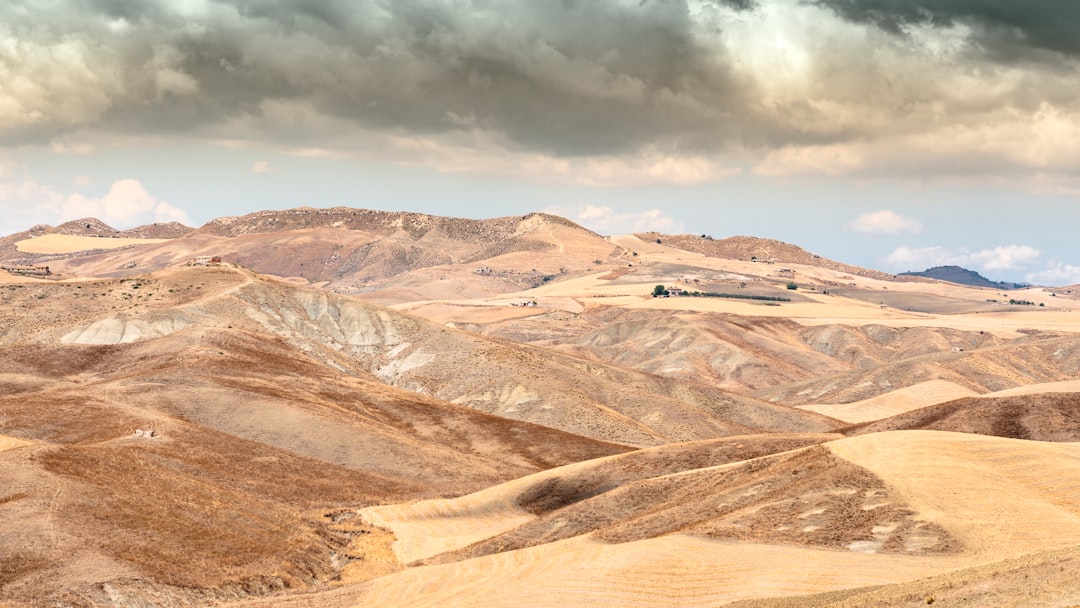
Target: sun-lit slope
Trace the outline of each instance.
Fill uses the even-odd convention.
[[[1080,393],[1049,392],[1045,393],[1004,396],[984,396],[958,399],[925,407],[865,424],[859,424],[844,430],[845,434],[856,435],[895,430],[928,430],[947,431],[1042,441],[1071,442],[1080,441]]]
[[[23,440],[8,436],[0,435],[0,451],[21,447],[27,444],[27,442]]]
[[[358,378],[372,379],[507,418],[523,420],[607,441],[643,445],[769,430],[787,432],[826,431],[840,424],[820,415],[733,394],[683,378],[666,378],[458,331],[351,298],[266,280],[248,271],[230,268],[180,268],[124,279],[50,283],[17,289],[0,316],[8,322],[0,341],[10,344],[74,343],[113,344],[161,339],[188,330],[237,330],[281,340],[318,361]]]
[[[133,245],[145,245],[179,237],[189,233],[195,229],[176,222],[156,223],[119,231],[95,218],[81,218],[55,226],[39,224],[21,232],[0,237],[0,261],[15,264],[48,264],[52,261],[85,252],[100,251]]]
[[[623,250],[595,234],[559,218],[538,213],[519,219],[514,217],[513,232],[504,237],[491,235],[486,246],[468,257],[460,256],[438,266],[419,268],[381,280],[377,278],[355,288],[363,292],[364,299],[386,305],[437,300],[461,300],[486,298],[529,289],[602,267],[611,268],[625,264]],[[423,245],[436,250],[460,250],[457,244],[437,244],[433,242]],[[506,220],[488,220],[495,223]]]
[[[1072,607],[1080,604],[1080,579],[1075,574],[1080,567],[1080,546],[1044,551],[900,583],[814,595],[742,601],[730,604],[730,608],[863,608],[867,606],[898,608],[920,605],[1020,607],[1036,606]]]
[[[404,562],[447,550],[426,563],[448,563],[556,542],[583,535],[613,543],[627,543],[679,533],[733,540],[838,548],[863,553],[947,554],[955,548],[946,532],[913,519],[913,514],[879,479],[836,458],[823,448],[806,448],[836,436],[754,436],[667,446],[555,469],[453,501],[368,509],[363,513],[370,520],[393,529],[399,540],[394,547]],[[474,520],[491,513],[496,524],[485,532],[477,525],[455,539],[453,528],[440,528],[442,522],[455,527],[460,519]]]
[[[479,220],[346,208],[314,209],[306,207],[279,211],[264,211],[238,217],[220,217],[184,237],[130,251],[84,256],[53,262],[60,270],[81,275],[130,275],[160,270],[186,261],[197,255],[214,255],[267,275],[287,278],[301,284],[311,283],[337,292],[366,293],[374,301],[386,304],[415,300],[480,297],[518,291],[557,277],[617,259],[623,251],[599,236],[563,218],[542,214]]]
[[[929,380],[924,382],[885,393],[857,402],[842,404],[814,404],[799,407],[851,423],[862,423],[887,418],[908,412],[954,400],[979,395],[975,391],[951,382],[940,380]]]
[[[462,562],[407,570],[372,582],[353,600],[340,606],[459,606],[520,608],[559,605],[588,606],[715,606],[750,597],[799,594],[881,584],[924,576],[941,567],[942,561],[928,561],[907,556],[878,556],[775,545],[739,544],[686,536],[672,536],[613,545],[581,537],[512,552],[496,554]]]
[[[72,295],[78,285],[56,284],[17,290],[4,303],[14,309],[0,352],[0,381],[0,478],[0,546],[19,550],[0,554],[0,603],[33,607],[47,601],[67,605],[114,605],[118,596],[138,606],[150,602],[196,605],[277,590],[315,588],[347,572],[353,581],[368,569],[354,543],[378,533],[340,518],[362,506],[465,493],[550,467],[625,451],[623,446],[602,443],[549,428],[504,419],[386,385],[375,378],[329,366],[314,353],[297,349],[243,314],[247,307],[229,295],[253,277],[226,269],[188,269],[141,279],[139,290],[117,281],[79,283],[95,294]],[[59,338],[103,315],[115,315],[114,306],[125,306],[123,315],[162,318],[181,309],[192,324],[126,343],[99,331],[92,336],[111,339],[109,344],[63,343]],[[138,306],[123,295],[140,293]]]
[[[64,604],[114,605],[103,583],[133,601],[185,601],[193,605],[279,590],[313,588],[340,575],[343,568],[367,570],[346,547],[372,529],[337,524],[337,514],[371,504],[395,502],[478,488],[548,465],[615,451],[546,429],[495,419],[487,421],[467,409],[457,415],[424,411],[423,404],[390,406],[364,395],[351,397],[351,410],[367,409],[350,417],[309,402],[274,403],[244,390],[188,390],[177,395],[160,387],[183,380],[156,378],[151,382],[77,391],[30,395],[0,401],[6,432],[36,437],[31,446],[12,446],[0,453],[4,482],[0,500],[0,545],[17,549],[0,557],[4,575],[0,601],[34,607],[51,598]],[[383,418],[381,425],[356,421],[364,417]],[[241,404],[253,404],[261,409],[255,417]],[[324,425],[308,424],[323,416]]]
[[[593,327],[577,336],[555,342],[559,349],[625,367],[673,377],[686,373],[730,390],[749,391],[880,365],[931,353],[950,353],[955,351],[1003,343],[991,335],[937,328],[892,328],[879,325],[806,327],[787,319],[681,312],[665,315],[633,311],[615,315],[595,311],[582,316],[594,316]]]
[[[793,432],[830,430],[836,424],[823,417],[804,417],[796,410],[730,394],[683,378],[665,378],[530,347],[490,339],[439,326],[409,316],[357,302],[308,291],[269,291],[262,288],[255,297],[242,290],[236,296],[258,307],[249,315],[289,340],[334,346],[360,357],[378,377],[391,384],[506,417],[525,420],[600,439],[642,444],[744,433],[756,429]],[[356,319],[376,319],[359,332],[349,329]],[[288,314],[299,306],[305,315]]]
[[[972,350],[950,350],[913,357],[862,369],[833,374],[756,391],[752,394],[763,399],[794,405],[806,405],[822,403],[841,404],[857,402],[903,388],[915,386],[930,381],[945,381],[982,394],[1028,385],[1062,381],[1074,379],[1080,371],[1080,339],[1072,335],[1057,336],[1051,333],[1044,337],[1035,335],[1006,343]]]
[[[803,379],[824,373],[846,371],[849,365],[811,350],[793,338],[801,327],[787,320],[692,314],[659,315],[635,313],[598,328],[559,346],[562,350],[620,366],[664,376],[702,378],[730,390],[745,390]]]
[[[593,437],[629,443],[649,443],[743,433],[757,428],[787,431],[818,431],[833,428],[835,423],[824,417],[729,394],[704,385],[659,377],[484,338],[435,325],[410,316],[343,297],[259,281],[239,288],[214,307],[240,307],[244,319],[335,365],[373,375],[390,384],[510,418],[521,419]]]
[[[451,501],[432,501],[364,510],[365,518],[391,528],[398,539],[394,549],[404,562],[451,549],[405,571],[319,598],[320,605],[343,606],[395,605],[542,606],[564,601],[573,605],[658,606],[709,606],[750,597],[792,595],[909,580],[961,564],[939,529],[909,519],[913,513],[863,471],[836,458],[818,444],[836,436],[743,437],[660,447],[554,469]],[[521,543],[530,530],[543,527],[550,532]],[[829,518],[841,518],[843,526],[824,526]],[[493,524],[486,530],[482,523],[487,517]],[[932,537],[945,544],[931,545]]]
[[[168,239],[112,238],[98,238],[85,236],[54,234],[47,234],[38,237],[17,242],[14,246],[21,252],[39,254],[61,254],[100,249],[115,249],[135,245],[143,245],[168,242]]]
[[[434,558],[431,563],[444,563],[543,544],[583,535],[615,544],[675,534],[686,534],[729,540],[831,548],[870,553],[947,554],[958,548],[948,533],[939,527],[922,521],[881,479],[832,455],[826,448],[816,447],[717,466],[687,469],[630,480],[611,479],[604,486],[589,478],[551,478],[520,493],[515,500],[522,508],[536,515],[535,519],[486,540]]]
[[[1046,572],[1056,558],[1072,564],[1080,534],[1080,444],[1055,444],[929,431],[903,431],[848,438],[744,461],[665,473],[665,466],[645,467],[639,478],[605,486],[596,482],[604,474],[647,454],[655,459],[674,445],[554,470],[438,506],[430,503],[365,511],[385,514],[407,556],[414,557],[440,548],[417,538],[437,529],[440,517],[449,525],[440,547],[470,544],[395,574],[336,592],[327,606],[545,606],[562,601],[580,606],[711,606],[739,600],[773,598],[746,606],[878,605],[911,605],[935,594],[994,598],[992,605],[1020,605],[1028,596],[1055,597],[1039,580],[1020,586],[1020,574]],[[482,517],[485,512],[494,515],[493,537],[475,542],[482,534],[478,525],[466,525],[457,544],[452,538],[456,518]],[[1059,571],[1051,576],[1070,594],[1078,587]],[[694,465],[675,457],[667,465]],[[723,534],[729,524],[734,535]]]
[[[1044,393],[1080,393],[1080,380],[1066,380],[1062,381],[1025,385],[981,395],[983,398],[1006,397],[1041,394]]]
[[[940,526],[955,536],[966,553],[997,559],[1003,559],[1030,552],[1080,543],[1080,443],[1051,443],[937,431],[892,431],[858,436],[830,443],[828,447],[833,453],[879,476],[927,522]]]
[[[458,589],[478,592],[477,605],[502,605],[475,582],[458,587],[454,576],[469,576],[470,567],[506,567],[510,556],[535,560],[534,550],[548,563],[583,533],[633,552],[626,544],[672,539],[671,533],[739,538],[744,545],[722,549],[730,563],[761,549],[760,542],[791,544],[791,551],[775,558],[782,564],[758,565],[743,584],[725,588],[728,602],[750,586],[760,598],[825,590],[824,579],[841,574],[818,567],[797,572],[786,558],[799,560],[809,546],[826,545],[867,556],[850,560],[846,567],[857,568],[863,586],[884,566],[904,563],[888,553],[921,554],[922,573],[916,568],[894,573],[893,582],[1080,542],[1080,444],[1049,444],[948,433],[911,431],[847,439],[745,462],[701,469],[685,468],[674,474],[646,468],[634,482],[614,475],[606,484],[598,483],[602,472],[618,471],[617,465],[641,458],[639,453],[607,458],[591,468],[583,464],[538,475],[503,486],[503,501],[516,492],[517,522],[531,513],[535,517],[504,532],[500,530],[516,522],[504,517],[496,535],[441,556],[430,563],[459,564],[452,577],[440,578],[447,570],[425,567],[371,584],[379,590],[367,599],[395,597],[381,593],[412,594],[396,583],[427,578]],[[629,589],[637,589],[638,579],[602,582],[603,576],[568,567],[563,584],[621,606]],[[420,520],[433,515],[426,528],[389,523],[407,548],[414,538],[437,528],[438,514],[417,505],[410,512]],[[706,596],[683,597],[677,589],[654,587],[653,605],[718,601]],[[508,579],[529,579],[546,566],[513,562],[519,568],[504,572]],[[785,590],[763,585],[779,572],[806,585],[801,592],[793,579]],[[428,596],[412,597],[419,603],[440,598],[436,586],[427,586]],[[528,591],[513,595],[524,605],[540,605]],[[671,565],[656,555],[648,563],[660,573]],[[698,560],[710,561],[707,550],[701,546]],[[617,560],[618,551],[611,547],[607,559]],[[651,604],[636,595],[630,603]],[[650,545],[660,555],[664,543]],[[422,553],[406,550],[404,554],[414,558]],[[646,451],[658,455],[667,447]],[[393,512],[392,506],[374,512]]]
[[[433,493],[455,493],[537,470],[627,448],[601,443],[548,428],[508,420],[385,385],[374,378],[345,375],[274,337],[225,327],[212,331],[196,326],[157,339],[114,345],[31,345],[0,350],[3,366],[22,370],[24,375],[43,378],[36,386],[14,381],[4,410],[9,422],[27,429],[37,429],[38,404],[52,402],[103,401],[149,416],[145,424],[153,424],[157,416],[179,418],[224,432],[330,462],[387,476],[425,482]]]
[[[364,518],[378,525],[393,528],[397,537],[393,549],[404,564],[458,550],[534,521],[538,516],[600,495],[619,487],[650,478],[765,456],[835,439],[837,435],[777,435],[745,436],[668,445],[605,458],[579,462],[525,477],[456,499],[423,501],[411,504],[369,508],[363,511]]]
[[[809,252],[795,245],[775,240],[748,236],[736,236],[717,240],[710,237],[684,234],[680,235],[669,235],[653,232],[636,234],[635,236],[646,242],[657,242],[662,245],[700,254],[710,257],[746,261],[753,260],[760,263],[798,264],[819,267],[867,278],[880,279],[893,279],[892,275],[878,271],[858,267],[830,260]]]

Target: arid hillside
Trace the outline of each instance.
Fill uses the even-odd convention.
[[[632,445],[648,445],[765,430],[790,432],[825,431],[840,424],[820,415],[729,393],[706,384],[656,376],[449,329],[395,311],[342,296],[266,280],[246,270],[217,267],[190,267],[138,278],[76,282],[47,282],[8,289],[7,343],[117,344],[170,336],[187,328],[211,327],[256,333],[280,340],[333,369],[508,418],[532,422],[602,440]],[[44,301],[65,302],[64,306],[50,306],[30,315]]]
[[[1079,605],[1080,588],[1071,572],[1080,538],[1080,303],[1064,288],[989,289],[890,275],[821,258],[793,245],[758,238],[652,234],[601,236],[549,214],[474,220],[341,208],[302,208],[217,219],[198,229],[165,225],[118,232],[92,218],[0,239],[0,257],[11,263],[49,265],[49,276],[13,268],[0,278],[0,606],[551,606],[750,606]]]
[[[706,235],[671,235],[653,232],[635,234],[644,241],[652,241],[668,246],[717,258],[736,260],[751,260],[765,265],[778,264],[798,264],[818,266],[864,277],[880,279],[892,279],[899,278],[882,272],[858,267],[827,259],[807,251],[795,245],[772,239],[766,239],[748,236],[736,236],[720,239],[714,239]]]
[[[422,498],[457,495],[535,471],[630,449],[539,426],[500,418],[394,387],[357,371],[344,371],[249,321],[227,316],[222,292],[259,279],[237,270],[200,268],[129,281],[96,281],[19,286],[6,292],[0,372],[0,468],[5,474],[0,496],[0,544],[13,549],[0,559],[0,600],[16,605],[141,605],[148,601],[197,605],[277,590],[315,588],[340,579],[366,558],[362,541],[374,530],[340,520],[342,509]]]
[[[38,225],[16,234],[0,237],[0,260],[7,264],[44,264],[52,260],[67,259],[72,252],[82,255],[100,250],[114,249],[119,246],[128,246],[149,240],[163,240],[177,238],[193,232],[193,228],[174,222],[151,224],[125,230],[118,230],[94,218],[83,218],[63,223],[58,226]],[[62,243],[65,236],[68,240],[59,251],[33,246],[33,240],[47,237],[55,244]]]
[[[325,606],[544,606],[553,602],[580,605],[794,606],[919,605],[981,597],[991,605],[1018,606],[1033,599],[1064,607],[1080,595],[1080,583],[1052,564],[1071,565],[1080,536],[1080,505],[1073,490],[1080,481],[1078,444],[1055,444],[931,431],[899,431],[842,439],[831,436],[791,436],[768,439],[738,438],[663,446],[543,472],[452,501],[440,500],[362,510],[363,518],[394,531],[393,555],[408,567],[394,574],[319,596]],[[301,600],[250,601],[245,606],[302,606]],[[1045,579],[1026,578],[1025,573],[1046,573]],[[1041,468],[1055,471],[1054,480],[1046,479]]]
[[[78,252],[71,245],[50,256],[40,252],[33,259],[49,261],[56,271],[85,276],[136,276],[187,262],[198,256],[216,256],[267,275],[285,278],[297,284],[313,284],[336,292],[368,294],[369,299],[389,304],[413,299],[484,296],[518,291],[601,264],[613,264],[623,252],[597,235],[560,217],[542,214],[479,220],[347,208],[315,209],[308,207],[279,211],[265,211],[238,217],[217,218],[197,230],[171,235],[168,240],[120,250]],[[11,236],[12,247],[28,245],[35,232]],[[81,235],[89,229],[73,232],[62,227],[37,232]],[[103,225],[88,236],[117,236]],[[85,239],[80,245],[90,250],[98,243]],[[149,236],[152,226],[135,230]],[[100,224],[87,220],[85,224],[93,228]]]
[[[860,435],[879,432],[914,429],[952,431],[1030,440],[1060,442],[1080,442],[1080,393],[1047,393],[1002,397],[966,398],[921,408],[902,414],[874,422],[855,425],[843,431],[847,435]]]

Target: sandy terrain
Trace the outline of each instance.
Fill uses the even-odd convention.
[[[987,398],[1006,397],[1052,393],[1080,393],[1080,380],[1070,380],[1066,381],[1042,383],[1026,385],[985,394],[980,396]]]
[[[18,243],[18,254],[47,261],[61,275],[48,280],[0,277],[0,604],[109,606],[549,606],[817,606],[1020,605],[1080,605],[1080,585],[1070,573],[1080,566],[1080,301],[1041,287],[1006,292],[891,276],[822,259],[784,243],[748,238],[599,236],[558,218],[539,214],[482,221],[362,210],[301,208],[218,220],[167,240],[92,238],[104,229],[92,220]],[[656,284],[744,296],[739,298],[650,297]],[[222,255],[221,267],[185,267],[194,255]],[[775,264],[749,260],[751,251],[777,257]]]
[[[889,489],[914,510],[920,520],[942,526],[960,541],[958,553],[916,556],[877,551],[870,542],[856,542],[844,550],[830,550],[786,544],[734,543],[676,534],[612,544],[584,536],[445,564],[415,567],[333,595],[333,606],[397,606],[547,606],[553,602],[587,606],[711,606],[751,598],[793,598],[793,605],[826,605],[826,601],[843,601],[843,596],[823,596],[816,602],[806,596],[890,584],[879,591],[855,591],[855,596],[894,598],[906,588],[906,596],[921,603],[927,595],[912,595],[913,590],[962,595],[964,589],[932,582],[956,570],[955,580],[970,580],[982,586],[987,572],[1000,572],[1019,555],[1032,555],[1028,562],[1046,563],[1038,554],[1066,550],[1080,541],[1080,444],[1046,444],[952,433],[905,431],[839,440],[826,444],[829,451],[886,479]],[[465,513],[477,515],[489,509],[502,529],[526,516],[507,508],[507,498],[522,488],[522,480],[450,503],[427,503],[396,512],[417,519],[415,523],[387,518],[401,546],[415,547],[413,555],[466,544],[482,534],[472,523],[456,528]],[[1053,590],[1034,582],[1027,587],[1032,596],[1044,596]],[[436,530],[443,538],[433,545],[420,538]],[[541,474],[549,478],[575,474],[564,469]],[[1057,475],[1048,480],[1041,470],[1050,467]],[[881,495],[868,511],[883,509]],[[1000,596],[994,605],[1017,605]],[[882,522],[874,530],[883,533],[892,526]],[[906,541],[914,547],[920,543],[917,533]],[[610,464],[630,456],[606,459]],[[444,517],[447,527],[435,526]],[[453,542],[456,529],[463,535]]]
[[[1080,442],[1080,418],[1076,414],[1080,404],[1080,393],[1046,392],[1006,396],[979,396],[954,400],[913,410],[876,421],[856,424],[841,430],[848,435],[861,435],[895,431],[918,430],[944,431],[1047,442]]]
[[[813,411],[850,423],[866,422],[885,418],[932,405],[965,397],[978,396],[976,392],[968,388],[943,380],[932,380],[882,394],[865,400],[843,404],[818,404],[798,406],[802,409]],[[990,393],[995,396],[1000,393]]]
[[[615,545],[579,538],[458,563],[407,570],[370,584],[370,590],[358,594],[353,606],[441,606],[514,607],[564,605],[587,606],[715,606],[746,598],[796,595],[909,580],[936,573],[958,562],[945,557],[930,560],[898,556],[872,556],[855,553],[724,542],[683,536],[674,536]]]
[[[1035,551],[1080,544],[1080,444],[1055,444],[930,431],[900,431],[866,435],[833,442],[828,447],[836,454],[879,475],[927,520],[941,525],[959,538],[966,553],[983,562],[995,561]]]
[[[0,435],[0,451],[12,449],[28,445],[27,442],[16,438],[2,435]]]
[[[112,238],[108,238],[55,234],[48,234],[17,242],[15,245],[18,250],[25,253],[46,254],[59,254],[104,249],[115,249],[135,245],[143,245],[167,242],[168,239]]]

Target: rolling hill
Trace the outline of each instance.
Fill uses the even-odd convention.
[[[901,276],[915,276],[935,279],[964,285],[994,289],[1005,290],[1022,289],[1030,285],[990,280],[978,273],[955,265],[933,267],[921,272],[909,272],[901,273]]]
[[[119,232],[92,218],[0,238],[0,259],[49,264],[53,276],[0,275],[0,604],[6,606],[514,606],[805,606],[1010,605],[1080,604],[1080,589],[1071,574],[1080,542],[1079,304],[1063,289],[1026,288],[1016,294],[1034,307],[987,301],[985,289],[862,269],[822,258],[793,245],[763,239],[653,234],[601,236],[550,214],[477,220],[341,208],[301,208],[217,219],[197,229],[164,225]],[[682,296],[652,297],[657,283]],[[223,262],[191,263],[196,256],[219,256]]]

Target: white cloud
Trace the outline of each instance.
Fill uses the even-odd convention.
[[[90,198],[77,194],[72,194],[65,199],[60,210],[60,219],[64,221],[86,217],[95,217],[115,227],[122,228],[132,227],[143,223],[176,221],[183,223],[189,222],[186,212],[154,197],[145,188],[137,179],[124,179],[113,183],[108,192],[102,198]]]
[[[276,173],[280,170],[271,166],[268,161],[257,161],[252,165],[251,172],[254,174],[269,174]]]
[[[999,246],[992,249],[976,252],[971,255],[972,263],[987,271],[1023,269],[1031,264],[1041,255],[1040,251],[1032,247],[1024,245],[1009,245],[1007,246]]]
[[[875,234],[894,234],[902,232],[918,233],[922,228],[921,224],[914,219],[899,215],[890,210],[882,210],[877,212],[865,213],[860,215],[845,226],[849,229],[859,232]]]
[[[23,173],[13,164],[0,162],[0,209],[4,210],[0,217],[0,231],[5,235],[21,231],[40,223],[46,223],[55,219],[63,200],[63,195],[47,186],[40,184],[30,176]]]
[[[921,248],[899,247],[886,257],[885,262],[893,270],[922,270],[933,266],[955,265],[980,271],[1024,270],[1028,268],[1041,256],[1041,251],[1030,246],[1012,244],[973,252],[963,248],[949,248],[938,246]]]
[[[84,217],[95,217],[117,228],[126,228],[146,223],[177,221],[183,223],[191,223],[185,211],[151,195],[137,179],[127,179],[114,182],[107,193],[99,198],[61,192],[38,182],[21,167],[0,161],[0,233],[4,235],[20,232],[38,224],[55,224]],[[75,178],[76,185],[90,184],[90,176],[79,176]]]
[[[1060,286],[1080,284],[1080,266],[1060,263],[1058,263],[1044,270],[1026,275],[1025,280],[1030,283],[1040,285],[1053,285]]]
[[[642,212],[618,212],[607,206],[584,205],[576,209],[550,208],[544,211],[549,213],[566,217],[595,232],[606,235],[617,234],[625,234],[650,231],[666,233],[680,233],[684,231],[683,225],[667,213],[659,209],[654,209]]]
[[[940,246],[935,246],[920,248],[911,248],[907,246],[900,246],[885,258],[885,263],[892,269],[909,271],[918,270],[936,266],[960,264],[961,260],[957,253]]]
[[[87,143],[70,143],[60,140],[56,140],[51,143],[50,147],[50,151],[59,154],[88,155],[94,153],[96,149],[95,146]]]

